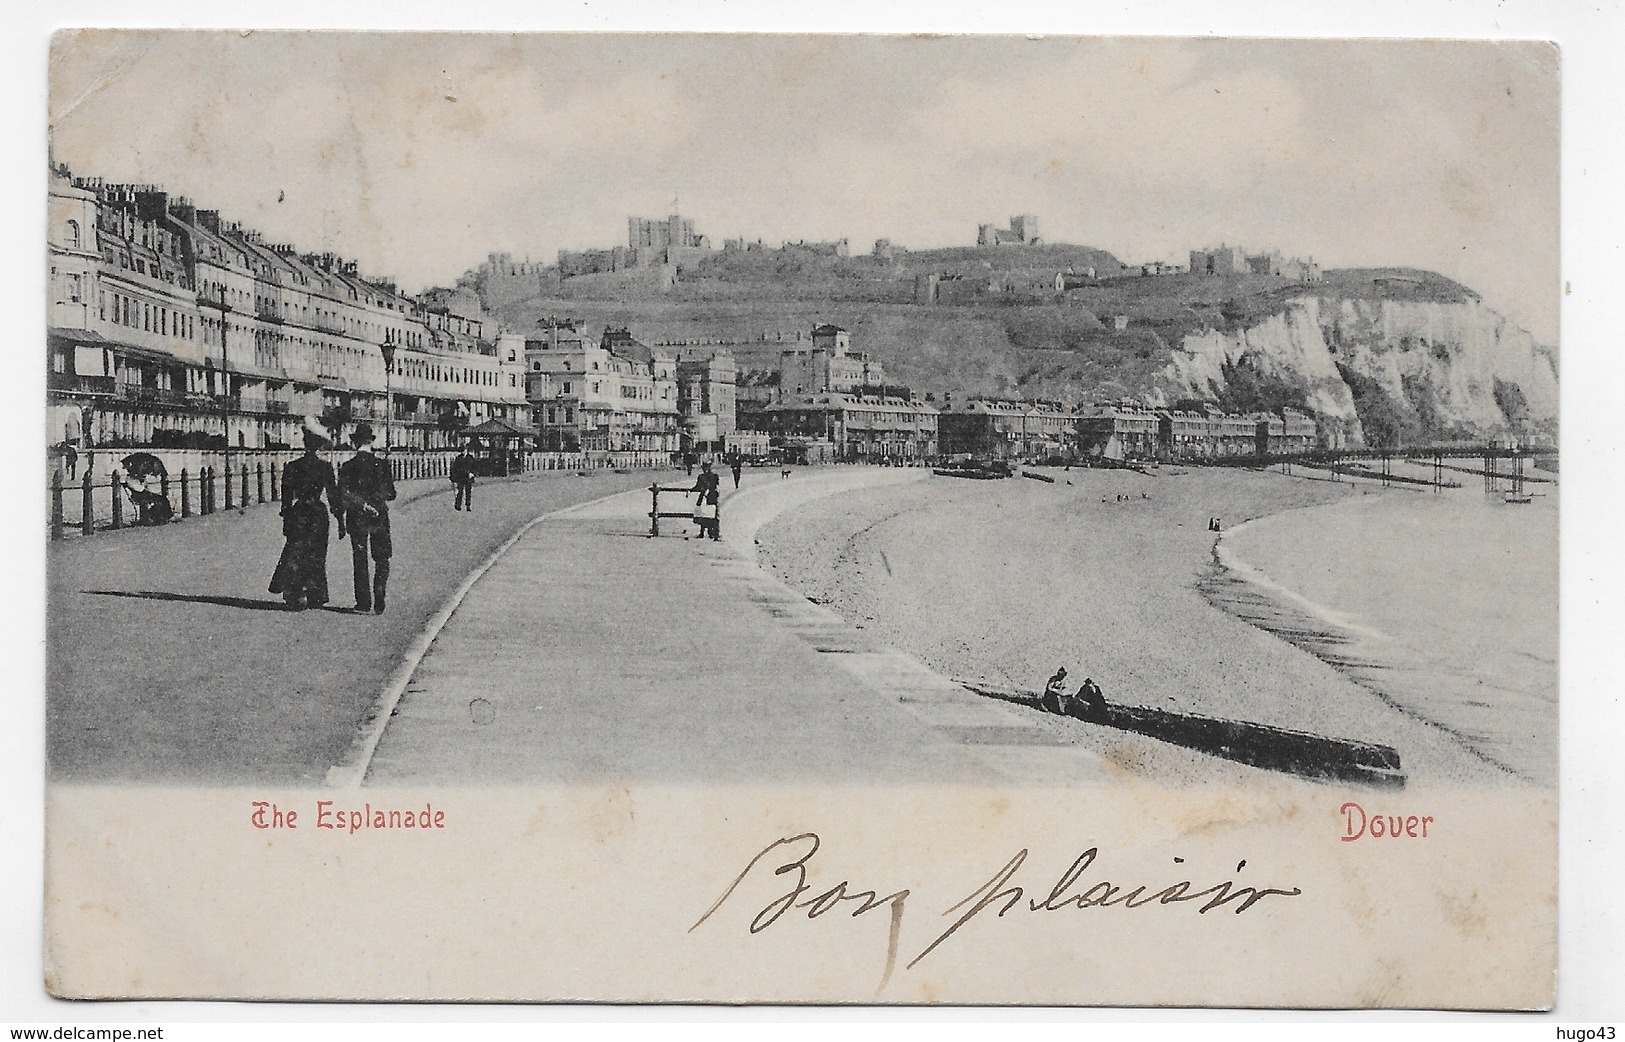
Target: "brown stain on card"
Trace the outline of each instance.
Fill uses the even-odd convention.
[[[608,791],[606,800],[592,816],[588,823],[596,840],[606,842],[621,835],[637,822],[633,795],[630,788],[624,785]]]
[[[1446,919],[1463,933],[1465,939],[1484,933],[1489,921],[1489,916],[1480,899],[1478,892],[1475,890],[1465,895],[1449,891],[1440,891],[1439,896]]]

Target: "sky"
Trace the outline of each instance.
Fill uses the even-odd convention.
[[[1128,261],[1185,260],[1189,249],[1224,243],[1318,259],[1326,267],[1388,265],[1430,268],[1461,281],[1544,342],[1556,343],[1558,302],[1558,52],[1544,43],[1017,37],[340,33],[90,31],[57,34],[52,48],[49,116],[54,157],[79,175],[157,184],[304,250],[338,252],[409,290],[450,282],[494,251],[552,261],[557,251],[624,244],[627,215],[662,217],[676,207],[713,239],[849,239],[858,253],[882,236],[910,249],[974,244],[977,224],[1036,213],[1045,239],[1101,247]]]

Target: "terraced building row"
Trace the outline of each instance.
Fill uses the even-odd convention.
[[[409,297],[387,279],[363,277],[354,263],[330,253],[306,254],[153,186],[118,185],[75,177],[59,166],[52,169],[49,196],[48,438],[53,443],[98,446],[277,448],[296,443],[303,415],[317,414],[342,437],[365,420],[399,447],[432,449],[452,446],[461,430],[494,418],[529,430],[522,351],[498,347],[482,320],[454,307],[446,290]]]

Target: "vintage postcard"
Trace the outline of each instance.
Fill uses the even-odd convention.
[[[48,490],[46,980],[57,997],[1369,1008],[1539,1010],[1554,1004],[1557,942],[1559,394],[1559,55],[1548,42],[82,30],[57,33],[51,46],[45,478]]]

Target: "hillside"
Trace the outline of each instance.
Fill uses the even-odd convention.
[[[1111,254],[1085,247],[1057,245],[1040,247],[962,248],[843,258],[796,248],[718,253],[679,268],[673,285],[651,268],[574,277],[532,276],[524,283],[483,279],[474,287],[504,328],[526,331],[551,314],[582,318],[590,329],[625,325],[644,341],[696,338],[755,343],[735,350],[743,369],[771,367],[779,340],[828,321],[851,330],[853,347],[881,359],[889,381],[927,392],[981,393],[1078,401],[1133,397],[1155,405],[1202,399],[1236,411],[1290,406],[1314,413],[1327,440],[1354,444],[1488,435],[1519,424],[1554,431],[1557,417],[1557,355],[1483,305],[1473,291],[1436,273],[1404,268],[1333,269],[1317,284],[1264,275],[1209,276],[1128,274]],[[1062,294],[1055,289],[1056,272],[1093,270],[1100,276]],[[937,303],[914,303],[918,275],[942,279]]]

